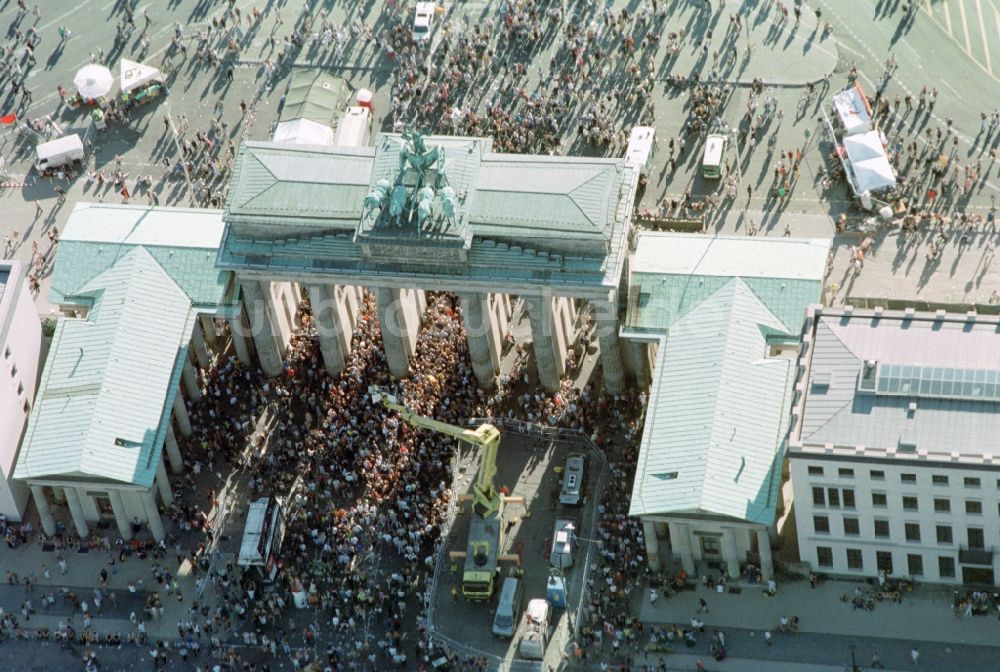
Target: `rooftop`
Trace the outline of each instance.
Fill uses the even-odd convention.
[[[630,515],[659,514],[712,515],[764,524],[773,522],[780,475],[780,446],[787,430],[793,361],[769,353],[769,339],[778,336],[787,341],[796,339],[740,278],[734,278],[673,325],[659,348],[634,485]]]
[[[168,208],[81,202],[76,204],[61,234],[51,286],[50,301],[55,304],[74,303],[74,295],[101,273],[111,268],[138,246],[144,248],[188,296],[192,303],[208,310],[228,302],[231,273],[215,269],[215,260],[221,243],[224,226],[220,211],[190,208]]]
[[[628,305],[624,328],[633,334],[661,332],[696,307],[735,277],[739,277],[778,318],[785,327],[795,333],[801,329],[806,307],[819,299],[831,241],[822,239],[770,238],[750,238],[743,236],[706,236],[659,232],[642,232],[639,236],[631,266]]]
[[[101,271],[76,292],[93,301],[86,319],[63,319],[58,322],[14,472],[17,479],[51,478],[96,480],[150,486],[155,476],[167,424],[161,421],[172,405],[191,332],[197,315],[187,295],[144,247],[133,245],[116,263]]]
[[[979,458],[996,455],[996,436],[1000,435],[1000,325],[996,317],[955,315],[855,312],[848,313],[824,311],[815,319],[813,342],[808,363],[808,375],[796,438],[804,445],[841,447],[866,453],[919,455],[931,452]]]

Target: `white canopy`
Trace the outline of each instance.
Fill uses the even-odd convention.
[[[896,181],[893,169],[887,158],[878,131],[872,131],[865,133],[844,138],[844,147],[848,165],[853,176],[853,182],[856,193],[861,193],[895,186]]]
[[[123,93],[127,93],[135,89],[143,86],[151,82],[158,82],[162,83],[164,79],[161,71],[153,67],[123,58],[120,63],[120,73],[121,89]]]
[[[833,97],[833,105],[839,120],[847,135],[851,135],[866,132],[870,129],[871,119],[865,103],[856,87],[851,87],[840,92]]]
[[[97,64],[88,64],[79,70],[74,79],[74,84],[83,98],[93,99],[105,96],[111,91],[114,80],[113,76],[109,69]]]
[[[326,125],[304,118],[300,118],[290,121],[278,123],[272,138],[272,142],[315,145],[328,145],[333,144],[334,136],[332,128]]]

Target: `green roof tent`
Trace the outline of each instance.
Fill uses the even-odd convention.
[[[333,126],[335,122],[342,114],[348,103],[351,88],[345,79],[327,74],[319,69],[308,69],[294,74],[289,84],[279,122],[284,122],[300,119],[307,119],[328,126]]]

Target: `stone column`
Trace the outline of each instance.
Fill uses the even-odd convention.
[[[161,541],[165,539],[165,531],[153,495],[152,490],[146,490],[141,493],[140,498],[143,504],[147,519],[147,524],[152,535],[157,542]]]
[[[187,396],[193,402],[199,400],[202,394],[198,374],[195,369],[189,358],[185,360],[182,371],[182,379]]]
[[[218,335],[216,329],[215,318],[209,314],[201,313],[203,314],[199,314],[199,320],[201,324],[205,340],[209,346],[214,348],[218,342]]]
[[[158,464],[155,481],[162,503],[166,506],[170,506],[173,501],[173,496],[163,459],[161,459]]]
[[[270,298],[269,290],[265,283],[252,280],[243,280],[241,284],[243,292],[243,302],[250,320],[250,336],[253,338],[261,368],[265,375],[273,377],[281,374],[283,370],[282,363],[282,355],[270,316],[268,305]]]
[[[192,331],[191,342],[191,348],[194,352],[197,361],[200,368],[205,369],[209,369],[211,365],[211,357],[206,344],[204,333],[199,322],[195,324]]]
[[[409,372],[409,361],[412,351],[406,313],[402,301],[401,290],[383,287],[379,287],[375,290],[383,344],[390,373],[395,378],[401,378],[407,376]]]
[[[178,393],[174,395],[173,408],[173,418],[176,420],[178,428],[183,436],[188,437],[192,435],[193,431],[189,416],[185,405],[183,395]]]
[[[760,529],[756,530],[758,549],[758,553],[760,558],[762,578],[764,582],[774,578],[772,552],[769,531],[766,529]]]
[[[333,285],[309,285],[308,289],[313,316],[315,321],[319,344],[325,367],[329,374],[335,375],[343,371],[348,353],[342,347],[343,341],[341,333],[343,327],[340,323],[340,315]]]
[[[168,426],[164,442],[164,447],[173,473],[178,474],[183,473],[184,469],[183,461],[176,438],[174,434],[172,426]]]
[[[722,555],[727,568],[727,573],[730,578],[738,578],[740,575],[740,565],[737,548],[734,529],[730,527],[724,527],[722,530]]]
[[[686,573],[691,577],[695,577],[695,567],[694,560],[691,548],[688,525],[683,523],[676,523],[670,522],[669,529],[671,547],[674,554],[680,556],[682,566]]]
[[[528,313],[532,334],[534,355],[540,384],[548,391],[554,392],[559,390],[560,384],[554,346],[553,345],[551,297],[523,297]]]
[[[85,518],[78,492],[74,487],[64,487],[64,492],[77,533],[82,538],[86,538],[89,534],[89,527]]]
[[[475,375],[480,386],[485,389],[492,388],[498,370],[494,366],[491,350],[492,323],[493,319],[492,313],[486,310],[490,299],[488,295],[476,293],[460,293],[459,297],[461,302],[463,319],[465,323],[470,357]]]
[[[600,359],[602,367],[604,388],[608,394],[617,394],[623,392],[625,388],[625,373],[623,367],[618,333],[617,304],[613,301],[594,301],[593,305],[596,312],[596,325],[600,348]]]
[[[654,522],[649,520],[643,519],[643,532],[647,558],[647,562],[650,570],[656,572],[660,570],[661,564],[658,539]]]
[[[45,534],[50,537],[56,534],[56,526],[45,493],[44,486],[31,484],[30,488],[40,519],[42,528]]]
[[[110,489],[107,492],[114,516],[122,539],[126,541],[131,540],[132,536],[132,531],[121,494],[117,489]]]
[[[246,340],[247,330],[242,322],[243,318],[241,314],[229,319],[230,333],[235,352],[240,362],[245,365],[250,365],[252,362],[248,346]]]
[[[621,344],[627,354],[628,369],[633,376],[637,387],[642,391],[646,391],[651,386],[651,379],[648,358],[648,344],[642,341],[628,340],[624,340]]]

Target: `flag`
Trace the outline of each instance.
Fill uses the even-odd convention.
[[[16,123],[18,117],[14,114],[10,114],[8,115],[0,116],[0,124],[5,125],[10,125]]]

